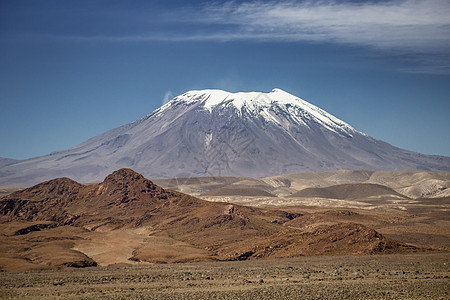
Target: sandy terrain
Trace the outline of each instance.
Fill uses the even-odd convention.
[[[288,259],[230,262],[171,264],[164,265],[100,267],[74,270],[38,271],[23,273],[0,273],[0,298],[5,299],[233,299],[450,299],[450,252],[439,253],[428,253],[361,256],[329,256]]]
[[[90,238],[83,240],[79,240],[72,249],[84,253],[97,262],[97,264],[101,266],[115,264],[130,264],[137,263],[129,260],[133,255],[133,251],[137,248],[143,245],[148,236],[150,231],[145,228],[135,228],[137,229],[116,230],[102,233],[96,232],[91,233]]]

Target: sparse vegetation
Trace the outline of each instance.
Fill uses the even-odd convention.
[[[248,261],[224,262],[209,262],[139,266],[116,266],[63,270],[37,271],[22,273],[0,273],[0,298],[9,299],[177,299],[330,299],[448,299],[450,292],[449,278],[450,272],[448,264],[450,257],[449,253],[427,253],[361,256],[328,256]]]

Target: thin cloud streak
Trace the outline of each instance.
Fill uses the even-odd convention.
[[[228,2],[221,5],[210,5],[200,13],[206,17],[197,19],[201,22],[213,24],[234,25],[237,31],[229,35],[229,39],[237,39],[240,33],[244,38],[265,39],[269,38],[296,41],[328,41],[370,46],[378,48],[400,48],[418,51],[439,51],[450,48],[450,5],[448,1],[437,0],[421,1],[410,0],[378,3],[338,3],[334,1],[312,1],[299,3],[293,2],[255,2],[238,4],[233,2]],[[227,33],[222,33],[222,39],[226,37]]]
[[[233,1],[217,2],[198,8],[185,7],[166,15],[158,21],[165,25],[154,31],[150,27],[139,33],[133,32],[117,35],[107,33],[89,36],[55,35],[40,35],[47,38],[64,39],[80,42],[94,42],[98,41],[113,42],[136,42],[159,41],[181,42],[198,41],[269,41],[329,43],[361,46],[396,55],[406,54],[410,58],[416,56],[417,67],[403,68],[408,72],[420,72],[421,67],[427,73],[450,73],[450,10],[450,3],[446,0],[396,0],[390,1],[361,3],[336,1],[258,1],[238,3]],[[181,32],[173,28],[183,28],[185,24],[187,28]]]
[[[262,1],[239,3],[232,1],[207,5],[200,9],[182,8],[159,20],[163,24],[180,27],[187,23],[191,28],[182,32],[161,27],[156,32],[149,27],[140,33],[131,32],[120,35],[107,33],[89,36],[46,34],[51,38],[64,38],[82,41],[99,41],[121,42],[161,40],[176,41],[215,40],[219,41],[242,40],[258,40],[332,42],[348,43],[383,48],[397,48],[410,49],[419,52],[438,51],[447,52],[450,48],[450,4],[447,0],[408,0],[372,3],[358,3],[327,1],[309,1],[305,2],[283,1],[270,2]]]
[[[291,1],[236,3],[232,1],[219,4],[206,5],[200,10],[183,9],[173,12],[172,17],[159,20],[167,24],[198,24],[190,30],[182,33],[169,30],[156,32],[132,33],[121,35],[102,34],[90,36],[75,36],[47,35],[47,37],[64,38],[82,41],[98,40],[116,42],[161,40],[176,41],[215,40],[219,41],[242,40],[258,40],[332,42],[348,43],[383,48],[398,48],[414,50],[418,52],[428,52],[433,51],[448,52],[450,46],[450,2],[443,0],[408,0],[377,3],[345,3],[333,1],[321,1],[295,2]],[[218,25],[210,29],[206,25]]]
[[[204,35],[201,39],[215,39],[224,41],[233,40],[249,40],[327,43],[344,44],[368,47],[388,54],[392,53],[398,56],[405,53],[411,65],[399,69],[404,72],[445,74],[450,73],[450,2],[443,0],[408,0],[401,1],[357,3],[328,1],[316,1],[298,2],[290,1],[238,3],[232,1],[220,4],[211,4],[199,13],[204,17],[195,19],[206,24],[223,25],[228,31],[215,32],[210,35]]]

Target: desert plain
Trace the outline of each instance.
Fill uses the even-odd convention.
[[[449,174],[444,172],[405,172],[341,171],[310,174],[298,174],[269,178],[184,178],[153,181],[156,185],[131,170],[121,170],[107,177],[102,184],[81,185],[68,179],[60,179],[10,194],[13,190],[4,191],[10,196],[2,198],[0,261],[0,297],[6,299],[311,299],[448,299],[450,291],[450,221],[448,213],[450,202],[448,191]]]
[[[450,272],[449,266],[450,252],[434,252],[430,253],[400,254],[364,256],[327,256],[228,262],[205,262],[174,264],[158,264],[143,266],[116,266],[75,269],[36,271],[21,273],[0,273],[0,297],[4,299],[448,299],[450,294],[449,276]]]

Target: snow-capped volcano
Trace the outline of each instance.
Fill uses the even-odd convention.
[[[109,131],[68,150],[55,152],[48,155],[12,163],[0,168],[0,186],[30,185],[52,178],[65,176],[81,182],[93,182],[102,180],[107,174],[124,167],[131,168],[150,178],[234,175],[239,176],[265,176],[308,171],[321,171],[341,169],[412,170],[450,170],[450,157],[425,155],[397,148],[389,144],[372,138],[356,130],[349,125],[321,109],[297,97],[279,89],[275,89],[268,93],[254,92],[232,93],[220,90],[206,90],[190,91],[176,97],[152,113],[134,122]]]
[[[276,123],[282,126],[288,124],[281,119],[287,116],[291,117],[290,123],[308,126],[307,120],[312,120],[330,130],[337,132],[345,132],[349,134],[356,131],[351,126],[319,108],[280,89],[273,89],[270,93],[252,92],[246,92],[232,93],[221,90],[206,90],[190,91],[175,98],[159,109],[162,113],[168,108],[181,102],[190,105],[194,104],[210,112],[215,109],[222,110],[228,108],[233,109],[238,116],[242,116],[263,117],[266,121]]]

